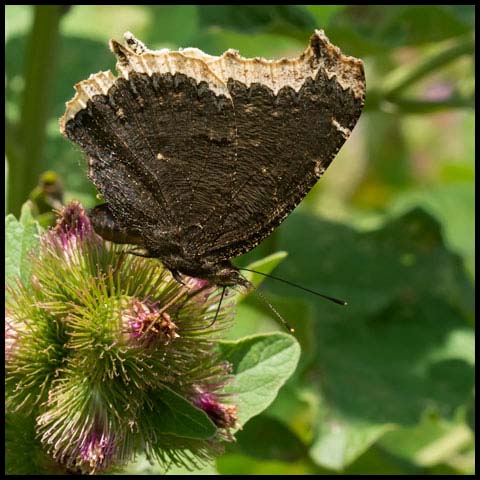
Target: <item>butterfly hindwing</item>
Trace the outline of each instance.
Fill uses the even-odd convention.
[[[177,52],[130,49],[112,41],[111,48],[117,57],[118,78],[109,72],[101,72],[76,85],[77,93],[61,120],[61,130],[87,153],[89,176],[103,196],[117,228],[126,238],[139,239],[138,243],[174,269],[188,269],[192,275],[212,272],[213,278],[219,279],[220,264],[253,248],[281,223],[316,183],[350,134],[360,115],[364,100],[365,81],[362,61],[344,55],[330,43],[320,30],[311,37],[309,48],[297,59],[273,61],[261,59],[244,59],[231,49],[218,58],[194,49]]]

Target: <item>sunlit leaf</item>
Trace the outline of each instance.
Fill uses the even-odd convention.
[[[40,228],[32,215],[31,208],[31,203],[27,202],[22,208],[20,219],[19,221],[11,214],[6,217],[5,222],[5,279],[6,285],[13,285],[15,277],[21,279],[25,284],[29,285],[30,264],[29,253],[33,251],[38,244]]]
[[[262,411],[270,405],[285,382],[293,373],[297,365],[301,349],[293,336],[281,333],[274,333],[246,338],[236,342],[221,342],[220,347],[221,357],[233,365],[234,383],[230,388],[235,394],[236,404],[238,408],[238,416],[240,424],[244,425],[248,420]]]

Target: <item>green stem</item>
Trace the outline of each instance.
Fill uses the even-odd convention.
[[[454,97],[449,99],[440,101],[431,101],[409,98],[396,98],[394,105],[397,112],[407,114],[418,114],[433,113],[445,110],[449,110],[459,108],[467,109],[469,108],[473,109],[475,105],[473,98]]]
[[[461,57],[461,56],[474,53],[475,49],[475,40],[469,36],[468,39],[464,37],[449,47],[426,57],[422,62],[408,69],[404,67],[393,72],[385,81],[382,90],[382,96],[391,100],[417,81]]]
[[[22,205],[37,182],[39,175],[44,168],[42,157],[51,96],[53,90],[52,85],[54,81],[56,57],[59,33],[59,22],[64,10],[64,6],[44,5],[36,5],[35,9],[33,25],[25,61],[24,86],[21,110],[19,134],[22,144],[20,151],[13,155],[7,154],[9,164],[7,194],[7,207],[8,211],[18,216]]]
[[[374,92],[373,93],[365,106],[364,111],[376,111],[380,110],[390,113],[415,114],[424,114],[433,113],[441,111],[461,108],[462,109],[473,109],[475,106],[474,98],[464,97],[453,97],[445,100],[437,101],[431,101],[414,98],[402,97],[396,97],[392,99],[388,99],[382,98]]]

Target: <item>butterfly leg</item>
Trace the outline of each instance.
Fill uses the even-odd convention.
[[[181,275],[179,271],[175,269],[170,269],[170,271],[174,279],[179,283],[184,286],[186,285],[184,281],[182,279]]]
[[[222,291],[216,311],[214,318],[208,325],[201,327],[197,328],[185,329],[181,329],[185,332],[186,331],[192,331],[205,330],[213,326],[216,322],[218,317],[225,293],[227,286],[222,286]]]

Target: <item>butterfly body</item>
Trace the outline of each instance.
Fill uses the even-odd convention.
[[[139,255],[152,258],[159,258],[165,267],[171,270],[180,282],[182,278],[176,274],[180,273],[192,277],[205,279],[213,284],[221,286],[227,286],[242,285],[249,288],[249,284],[240,273],[238,269],[227,260],[219,262],[214,258],[211,259],[196,255],[188,249],[193,245],[186,245],[181,241],[183,237],[182,232],[178,231],[176,236],[179,240],[175,240],[175,235],[160,232],[157,237],[153,231],[150,239],[143,238],[140,232],[136,233],[116,223],[106,203],[89,210],[89,217],[96,232],[105,239],[117,243],[134,244],[142,249],[136,252]]]

